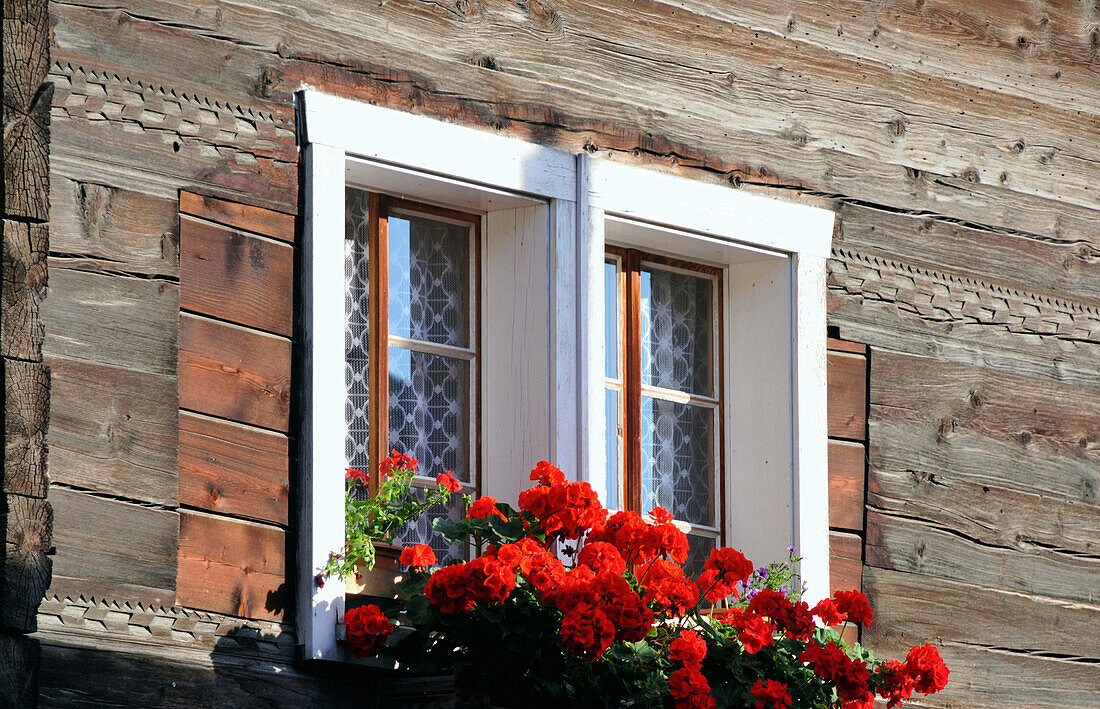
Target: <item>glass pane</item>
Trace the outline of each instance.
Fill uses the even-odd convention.
[[[640,318],[641,336],[641,368],[643,384],[697,394],[713,395],[712,371],[712,281],[706,278],[661,270],[646,265],[641,270]]]
[[[418,518],[396,532],[392,543],[400,547],[420,543],[428,543],[435,552],[440,564],[446,564],[449,560],[465,559],[466,545],[462,543],[451,543],[433,531],[434,520],[438,518],[447,518],[453,521],[458,521],[464,513],[464,505],[461,491],[452,496],[449,504],[445,506],[440,504],[434,505]],[[423,492],[418,489],[415,493],[423,501]]]
[[[619,312],[617,266],[614,262],[605,262],[604,273],[604,282],[605,344],[605,376],[614,379],[618,379],[619,357]]]
[[[693,578],[697,578],[704,570],[704,564],[708,558],[711,552],[716,547],[716,539],[712,537],[701,536],[692,534],[688,534],[689,552],[687,561],[684,566],[686,572]]]
[[[390,216],[388,220],[389,248],[388,260],[389,330],[391,335],[434,343],[466,347],[469,341],[468,306],[469,286],[469,228],[424,217],[410,216]]]
[[[389,347],[389,447],[416,457],[419,461],[418,473],[431,477],[450,469],[459,480],[469,481],[469,461],[470,374],[468,361]]]
[[[713,526],[713,483],[714,479],[713,410],[709,408],[683,404],[641,396],[642,511],[647,512],[655,506],[664,506],[676,519],[696,524]]]
[[[615,509],[624,509],[620,495],[620,462],[622,451],[622,440],[620,426],[621,417],[620,412],[620,392],[615,389],[605,389],[605,419],[606,431],[604,476],[605,474],[604,490],[597,490],[605,506]]]
[[[345,407],[345,421],[347,429],[345,449],[347,465],[370,472],[368,445],[369,398],[368,385],[369,320],[368,313],[368,270],[369,220],[368,209],[369,197],[366,191],[350,188],[346,189],[345,222],[345,380],[347,392]]]

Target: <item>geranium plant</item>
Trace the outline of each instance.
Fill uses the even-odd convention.
[[[461,489],[460,482],[448,471],[437,476],[435,489],[424,489],[423,496],[418,496],[412,484],[418,465],[417,458],[395,451],[379,465],[379,484],[375,495],[364,494],[369,488],[369,476],[362,470],[346,468],[345,545],[341,551],[331,553],[325,567],[317,575],[317,583],[322,584],[324,578],[334,574],[344,579],[354,573],[361,563],[369,570],[374,566],[376,554],[375,543],[391,543],[395,533],[434,505],[448,503],[452,494]]]
[[[396,626],[387,617],[411,624],[414,629],[394,648],[402,664],[416,669],[483,668],[482,687],[503,689],[493,703],[531,708],[544,706],[785,709],[798,708],[871,709],[876,695],[896,707],[915,692],[934,693],[946,686],[948,670],[931,644],[912,648],[905,661],[880,662],[866,649],[846,642],[840,633],[844,623],[871,624],[874,612],[859,591],[842,591],[810,608],[802,599],[793,548],[787,561],[758,570],[735,548],[714,549],[695,579],[684,573],[689,543],[665,509],[655,508],[646,519],[632,512],[607,513],[587,482],[568,482],[560,470],[543,461],[530,475],[538,484],[519,495],[518,510],[485,496],[469,505],[465,519],[455,523],[436,521],[436,529],[452,541],[471,541],[474,558],[433,569],[435,557],[424,544],[405,549],[401,561],[410,567],[398,600],[384,609],[373,605],[347,626],[349,649],[377,650]]]

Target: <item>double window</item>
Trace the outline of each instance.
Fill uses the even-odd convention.
[[[733,545],[761,563],[785,557],[787,544],[800,546],[810,598],[828,595],[824,268],[833,226],[833,212],[549,148],[508,137],[306,90],[300,96],[304,183],[301,314],[305,339],[300,395],[299,639],[307,658],[343,659],[335,629],[345,601],[339,583],[318,587],[311,578],[343,540],[344,466],[373,471],[391,448],[419,458],[422,487],[450,469],[468,492],[513,501],[530,483],[526,473],[539,458],[553,461],[573,478],[591,482],[608,508],[646,512],[664,506],[689,534],[692,566],[697,567],[715,545]],[[443,557],[458,555],[429,534],[433,518],[461,513],[459,501],[401,532],[397,542],[430,541]]]

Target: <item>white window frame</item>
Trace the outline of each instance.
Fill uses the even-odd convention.
[[[800,569],[810,603],[829,595],[828,493],[825,278],[835,215],[831,210],[776,199],[583,155],[578,164],[581,199],[580,249],[585,269],[580,281],[585,330],[581,338],[582,374],[587,390],[582,396],[581,448],[592,483],[602,487],[605,425],[603,385],[604,377],[603,267],[607,243],[723,267],[725,387],[723,444],[725,451],[725,540],[759,564],[785,559],[787,545],[797,546],[803,559]]]
[[[546,276],[546,292],[530,294],[543,318],[524,318],[516,348],[533,340],[546,346],[541,352],[495,352],[484,344],[485,327],[512,327],[511,321],[493,316],[494,303],[506,317],[517,299],[500,297],[499,292],[513,287],[507,269],[494,266],[483,247],[481,298],[483,327],[481,396],[482,400],[482,492],[510,500],[526,485],[516,464],[531,466],[539,458],[553,459],[570,471],[579,468],[578,423],[580,419],[577,336],[576,159],[572,154],[483,131],[328,95],[306,88],[297,95],[305,170],[302,257],[303,376],[300,394],[303,405],[299,451],[301,515],[299,528],[298,641],[303,659],[345,661],[351,658],[337,640],[337,623],[343,617],[344,585],[334,579],[319,589],[312,576],[344,542],[344,453],[346,388],[344,378],[344,191],[348,184],[409,199],[482,214],[482,246],[500,236],[516,241],[497,257],[530,259],[532,272]],[[528,391],[510,391],[504,387],[528,361],[537,368]],[[500,440],[522,438],[518,446],[496,446],[498,461],[487,461],[484,452]]]

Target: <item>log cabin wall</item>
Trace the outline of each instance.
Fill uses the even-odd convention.
[[[830,401],[833,582],[867,590],[878,617],[862,640],[889,657],[926,638],[938,643],[953,672],[950,688],[928,705],[959,707],[1084,707],[1096,705],[1100,520],[1100,187],[1100,8],[1093,2],[1002,0],[972,6],[940,0],[788,2],[509,0],[248,3],[235,0],[51,2],[50,291],[42,305],[43,361],[53,369],[49,500],[55,511],[53,583],[39,612],[43,706],[349,703],[367,680],[346,674],[320,679],[295,668],[290,619],[280,612],[275,555],[295,524],[277,494],[281,462],[252,477],[266,503],[241,508],[216,461],[283,459],[294,449],[281,420],[204,395],[189,401],[198,374],[220,377],[219,393],[253,385],[249,368],[230,362],[244,339],[289,344],[284,321],[262,322],[207,309],[214,292],[187,291],[188,233],[216,248],[233,239],[276,252],[287,241],[216,210],[186,209],[187,194],[285,215],[297,214],[299,185],[293,93],[304,83],[341,95],[791,199],[831,200],[839,214],[829,274],[831,388],[843,381],[867,398]]]

